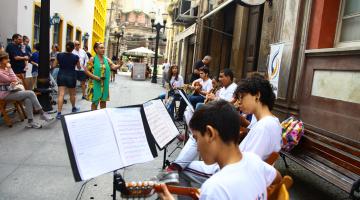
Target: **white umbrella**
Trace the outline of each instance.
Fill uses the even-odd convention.
[[[155,55],[155,52],[147,48],[143,47],[138,47],[140,48],[137,48],[125,51],[124,53],[125,55],[134,56],[148,56]]]

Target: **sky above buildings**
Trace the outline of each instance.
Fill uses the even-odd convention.
[[[146,13],[149,13],[153,11],[162,13],[166,11],[166,7],[170,1],[171,0],[123,0],[123,11],[127,12],[130,11],[135,10],[142,11]]]

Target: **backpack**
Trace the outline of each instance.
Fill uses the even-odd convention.
[[[302,121],[298,119],[293,116],[290,117],[282,122],[281,124],[282,130],[282,148],[283,150],[288,152],[292,150],[299,142],[304,133],[304,126]]]

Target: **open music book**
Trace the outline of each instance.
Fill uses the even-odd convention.
[[[118,108],[109,108],[88,112],[65,115],[62,119],[62,124],[69,156],[75,180],[78,181],[86,180],[130,165],[151,161],[157,154],[155,144],[157,143],[158,147],[162,148],[176,137],[178,132],[173,122],[167,112],[165,113],[158,112],[162,110],[161,106],[166,110],[160,99],[148,102],[145,107],[142,105]],[[160,114],[165,116],[161,118],[162,130],[157,129],[158,123],[155,118]],[[170,118],[170,122],[166,117],[166,114]],[[147,107],[146,113],[143,108]],[[175,128],[173,130],[172,124]]]

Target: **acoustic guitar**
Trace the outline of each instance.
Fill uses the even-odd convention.
[[[121,196],[123,198],[144,198],[149,197],[153,195],[158,192],[159,192],[163,191],[159,183],[151,181],[145,181],[141,182],[133,182],[125,183],[125,187],[120,188]],[[167,185],[167,187],[170,193],[173,194],[179,195],[188,196],[195,200],[198,200],[200,195],[200,190],[196,188],[184,187],[177,186],[171,185]]]
[[[166,175],[164,179],[160,182],[154,181],[149,181],[129,182],[125,182],[121,175],[116,175],[115,182],[115,189],[121,193],[122,198],[146,198],[151,196],[158,192],[161,192],[162,190],[160,183],[165,183],[170,193],[178,195],[188,196],[195,200],[198,200],[200,195],[200,190],[196,188],[184,187],[178,186],[173,184],[178,184],[178,177],[173,173],[171,173]]]

